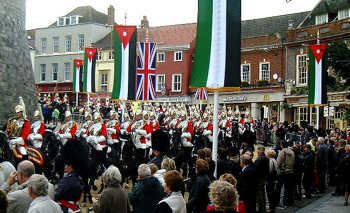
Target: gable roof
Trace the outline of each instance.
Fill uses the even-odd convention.
[[[158,46],[165,46],[163,47],[176,46],[189,45],[191,42],[195,40],[196,36],[196,27],[197,27],[196,23],[191,23],[187,24],[183,24],[171,25],[164,26],[150,27],[149,30],[148,36],[150,41],[156,42]],[[138,31],[138,41],[145,41],[146,39],[146,29],[144,28],[139,28]]]
[[[271,35],[275,33],[280,33],[284,34],[285,32],[288,28],[289,21],[292,20],[295,28],[301,23],[310,12],[302,12],[298,13],[290,14],[269,17],[257,19],[247,20],[242,21],[241,28],[242,38],[256,37],[259,36],[267,35]]]
[[[325,14],[329,14],[329,22],[333,21],[337,16],[339,10],[350,8],[350,0],[320,0],[320,1],[313,9],[308,15],[308,16],[300,25],[300,27],[304,27],[311,26],[315,25],[315,17],[318,15]]]
[[[79,23],[94,23],[107,24],[108,22],[108,16],[105,14],[94,9],[93,7],[89,6],[82,6],[76,8],[67,14],[62,17],[68,17],[73,15],[77,15],[82,16],[79,20]],[[57,20],[56,22],[50,25],[51,26],[57,26]]]

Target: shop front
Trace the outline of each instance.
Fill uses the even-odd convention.
[[[223,106],[224,105],[227,107],[231,107],[232,110],[235,111],[239,109],[241,115],[249,113],[249,117],[255,120],[259,120],[266,119],[276,121],[283,121],[285,117],[283,107],[282,109],[282,104],[284,100],[283,91],[277,91],[271,90],[269,91],[256,91],[252,92],[248,91],[242,91],[235,93],[224,93],[219,95],[219,104]],[[209,100],[209,104],[213,101],[211,96]]]

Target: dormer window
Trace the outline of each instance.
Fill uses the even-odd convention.
[[[316,18],[316,25],[321,25],[327,23],[328,23],[328,14],[324,14],[320,15],[317,15]]]
[[[70,25],[75,25],[77,22],[77,16],[71,16],[70,19]]]
[[[74,25],[79,24],[79,18],[82,16],[76,15],[72,15],[74,16],[70,16],[70,25]]]
[[[66,17],[59,17],[59,19],[57,23],[58,23],[57,26],[64,26],[65,25],[65,21]]]
[[[350,10],[348,7],[347,9],[339,10],[338,13],[338,20],[346,19],[350,17]]]

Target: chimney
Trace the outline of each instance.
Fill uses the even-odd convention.
[[[292,19],[288,20],[288,30],[290,30],[294,29],[294,20],[290,20]]]
[[[115,10],[113,6],[111,4],[108,8],[108,23],[106,24],[110,25],[114,25],[115,23]]]
[[[143,16],[143,19],[141,21],[141,28],[149,28],[149,21],[147,20],[147,16]]]

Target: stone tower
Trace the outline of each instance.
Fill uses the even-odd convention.
[[[14,108],[19,102],[19,96],[23,97],[26,107],[27,117],[31,119],[33,111],[37,106],[37,101],[35,87],[34,74],[32,68],[29,51],[29,46],[27,42],[25,28],[25,0],[1,0],[0,3],[0,126],[4,125],[8,117],[13,115]]]

